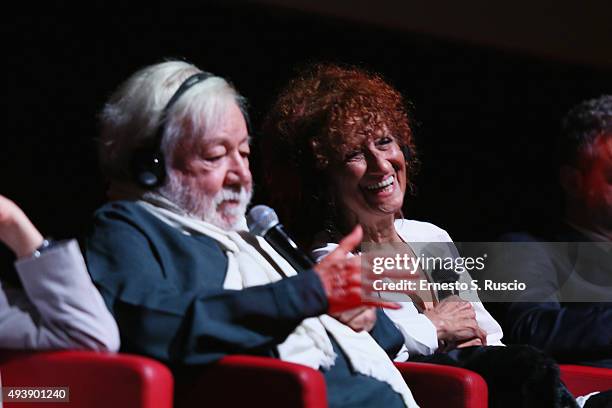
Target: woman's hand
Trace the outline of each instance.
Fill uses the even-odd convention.
[[[0,241],[7,245],[15,253],[18,258],[32,254],[43,242],[43,237],[20,208],[15,203],[4,196],[0,195]]]
[[[380,301],[366,300],[362,297],[361,258],[358,256],[348,257],[349,253],[360,244],[362,237],[362,231],[360,226],[357,226],[351,233],[341,240],[338,247],[314,267],[314,272],[319,276],[328,299],[329,306],[328,313],[335,314],[355,308],[359,306],[370,306],[392,308],[397,309],[401,307],[397,303]]]
[[[432,308],[425,311],[424,313],[432,322],[437,330],[438,339],[442,341],[446,344],[445,350],[449,350],[458,347],[464,347],[476,345],[486,345],[486,337],[487,333],[479,327],[476,319],[476,315],[471,303],[465,301],[456,296],[452,296],[445,299]]]

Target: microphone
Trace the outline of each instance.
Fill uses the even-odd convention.
[[[442,242],[438,243],[429,243],[425,250],[431,256],[445,259],[449,257],[456,259],[460,257],[456,247],[453,242]],[[430,276],[435,283],[441,283],[454,284],[458,281],[461,274],[453,269],[444,269],[440,263],[434,262],[434,269],[433,267]],[[454,289],[448,290],[438,290],[437,293],[439,302],[448,297],[458,294],[458,291]]]
[[[257,205],[250,210],[247,215],[247,223],[251,234],[263,237],[285,260],[289,262],[298,273],[310,269],[314,266],[313,260],[302,250],[297,245],[289,236],[280,222],[277,215],[273,209],[264,205]]]
[[[431,275],[434,282],[445,284],[443,283],[453,284],[458,281],[459,276],[453,271],[449,271],[442,269],[436,268],[432,271]],[[451,289],[447,290],[445,289],[441,289],[437,291],[438,296],[438,300],[441,301],[448,297],[455,295],[459,292],[455,289]]]

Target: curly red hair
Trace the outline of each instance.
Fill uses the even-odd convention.
[[[264,120],[261,145],[265,180],[270,192],[270,204],[278,206],[287,224],[296,219],[297,227],[294,232],[305,237],[322,226],[313,221],[322,219],[329,201],[324,184],[328,178],[326,172],[331,164],[343,161],[348,154],[357,149],[366,140],[379,136],[383,133],[392,135],[410,156],[406,158],[408,175],[414,175],[418,163],[407,112],[401,94],[378,75],[355,67],[345,67],[329,64],[316,64],[304,70],[284,87]],[[294,214],[309,218],[308,225],[299,226],[300,222]]]

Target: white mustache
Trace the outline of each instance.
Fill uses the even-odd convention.
[[[250,192],[245,189],[247,188],[241,187],[239,191],[233,189],[229,189],[225,188],[220,191],[214,196],[213,200],[213,204],[215,207],[219,205],[225,201],[237,201],[240,203],[242,203],[250,201]]]

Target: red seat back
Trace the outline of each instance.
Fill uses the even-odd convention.
[[[125,354],[103,353],[87,351],[60,351],[28,352],[1,350],[0,355],[0,370],[3,387],[69,387],[70,404],[62,403],[44,403],[45,408],[133,408],[172,408],[173,380],[171,373],[163,364],[148,358]],[[9,403],[5,401],[4,408],[16,408],[41,407],[41,403]]]

